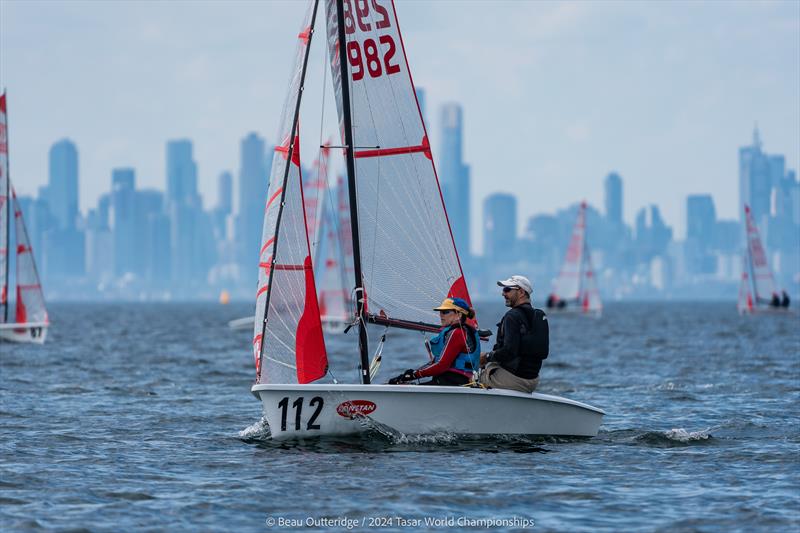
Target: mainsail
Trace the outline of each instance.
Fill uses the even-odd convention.
[[[8,139],[6,97],[5,93],[0,96],[0,323],[8,322],[8,287],[9,265],[8,259],[10,226],[9,211],[10,183],[8,173]]]
[[[371,322],[413,329],[438,329],[438,318],[432,307],[448,294],[470,300],[450,228],[426,132],[409,69],[393,2],[389,0],[342,1],[345,43],[340,43],[339,15],[336,0],[326,0],[328,45],[343,141],[346,146],[351,135],[352,150],[347,155],[353,159],[350,179],[355,188],[349,195],[357,204],[350,209],[356,216],[357,232],[355,236],[356,287],[364,292],[362,316]],[[347,76],[347,87],[343,89],[342,75]],[[349,102],[344,102],[344,95],[349,93]],[[342,56],[348,59],[342,69]]]
[[[766,254],[761,241],[758,229],[753,219],[749,206],[745,205],[746,232],[747,242],[747,255],[749,264],[749,268],[752,273],[756,303],[770,303],[773,299],[778,297],[778,293],[775,281],[767,260]]]
[[[279,145],[275,148],[266,203],[259,262],[259,272],[253,345],[256,364],[256,378],[258,383],[308,383],[323,377],[327,371],[327,358],[321,326],[304,205],[300,158],[300,141],[298,133],[299,107],[318,2],[314,0],[310,5],[298,39],[294,66],[278,132]]]
[[[581,292],[582,270],[585,248],[585,202],[580,205],[576,222],[573,229],[562,267],[555,282],[554,295],[560,300],[570,302],[578,302]]]
[[[32,324],[43,325],[49,322],[44,300],[43,292],[35,265],[33,252],[23,218],[23,213],[17,201],[16,195],[12,187],[12,195],[15,220],[16,256],[16,301],[15,322],[19,324]]]

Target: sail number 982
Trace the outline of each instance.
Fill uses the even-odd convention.
[[[316,407],[306,425],[306,430],[320,430],[320,425],[315,423],[323,408],[324,402],[322,397],[316,396],[310,400],[309,407]],[[302,409],[304,398],[299,396],[292,404],[294,411],[294,430],[298,432],[301,428]],[[289,398],[285,397],[278,402],[278,406],[281,410],[281,431],[287,431],[287,421],[289,406]]]

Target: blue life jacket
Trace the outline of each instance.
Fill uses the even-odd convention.
[[[480,358],[480,337],[475,329],[467,327],[463,327],[467,344],[467,350],[469,350],[470,341],[469,336],[471,335],[474,339],[472,351],[459,353],[453,362],[450,369],[471,377],[473,372],[479,370]],[[448,326],[429,340],[431,351],[435,362],[440,359],[448,338],[454,329],[461,327],[459,326]]]

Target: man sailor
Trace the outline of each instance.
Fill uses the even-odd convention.
[[[532,285],[526,277],[519,275],[514,275],[507,279],[496,283],[503,288],[502,295],[509,310],[498,325],[496,343],[492,351],[481,354],[481,364],[482,368],[479,379],[480,383],[488,387],[507,389],[530,393],[535,390],[539,382],[539,374],[543,361],[549,353],[549,329],[545,313],[539,309],[534,309],[531,304]]]

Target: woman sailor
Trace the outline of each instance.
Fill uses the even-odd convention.
[[[398,376],[389,380],[388,384],[399,384],[430,376],[431,380],[419,384],[429,385],[460,386],[473,381],[473,372],[478,370],[480,355],[480,338],[474,327],[467,320],[474,318],[475,314],[466,301],[460,298],[446,298],[439,307],[433,309],[439,312],[442,328],[438,334],[429,340],[432,361],[416,370],[410,369]]]

